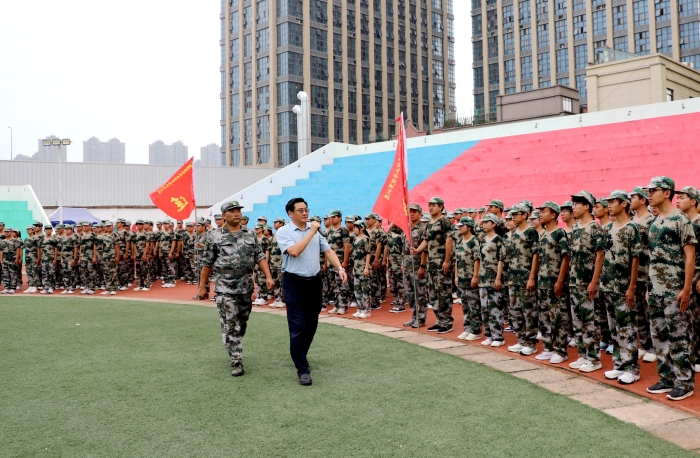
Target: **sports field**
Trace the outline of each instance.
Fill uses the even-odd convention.
[[[245,377],[232,379],[220,335],[216,309],[208,307],[77,298],[0,298],[0,378],[0,456],[235,456],[239,457],[304,456],[420,456],[533,456],[616,456],[688,456],[692,454],[601,412],[517,378],[462,359],[383,336],[322,324],[309,356],[314,386],[300,387],[287,352],[288,340],[285,317],[253,313],[244,342]]]

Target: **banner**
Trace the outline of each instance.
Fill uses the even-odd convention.
[[[190,158],[185,164],[160,187],[149,195],[154,204],[170,217],[179,220],[187,219],[195,208],[194,184],[193,171],[193,158]]]
[[[399,128],[397,146],[394,161],[380,193],[373,207],[373,211],[384,218],[389,220],[402,229],[403,229],[410,242],[410,227],[408,205],[408,188],[407,179],[408,175],[407,164],[407,152],[403,113],[396,121],[399,122]]]

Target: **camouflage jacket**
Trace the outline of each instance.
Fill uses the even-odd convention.
[[[186,231],[182,238],[183,248],[183,253],[188,256],[193,256],[194,252],[194,246],[195,234],[194,232],[190,233]]]
[[[3,254],[3,263],[13,264],[16,260],[17,256],[17,249],[24,247],[21,239],[15,238],[9,240],[5,238],[5,239],[0,240],[0,250]]]
[[[72,262],[75,258],[75,248],[80,246],[80,240],[76,234],[71,236],[67,236],[63,237],[62,242],[62,260],[65,262]]]
[[[389,252],[389,260],[388,258],[389,267],[396,269],[401,268],[402,263],[404,246],[406,245],[405,237],[405,233],[397,233],[393,231],[387,232],[387,245]]]
[[[126,231],[116,231],[116,236],[118,243],[120,247],[120,252],[122,256],[123,257],[126,252],[126,246],[128,238],[128,235]]]
[[[54,237],[49,238],[43,237],[40,241],[39,246],[41,249],[41,262],[50,262],[54,261],[55,255],[55,250],[58,246],[58,240]]]
[[[267,255],[271,250],[271,241],[267,237],[263,236],[257,239],[259,244],[260,244],[262,251],[265,257],[267,257]],[[256,262],[254,267],[254,271],[260,271],[259,267]]]
[[[119,241],[116,233],[110,233],[102,236],[101,239],[101,247],[102,247],[100,259],[104,261],[111,261],[116,259],[116,247]]]
[[[203,257],[206,244],[206,240],[209,233],[205,231],[205,232],[201,234],[197,232],[194,235],[194,244],[193,242],[195,260],[198,264]]]
[[[161,258],[167,258],[170,253],[171,249],[176,242],[176,234],[172,231],[167,232],[158,233],[159,251],[161,255]],[[177,252],[173,251],[173,255]]]
[[[605,233],[604,240],[605,255],[601,277],[600,291],[624,295],[630,284],[632,261],[634,257],[639,257],[641,250],[641,242],[639,232],[639,228],[634,222],[630,222],[621,227],[613,226]]]
[[[266,258],[265,254],[254,232],[243,226],[239,232],[231,232],[226,225],[209,233],[205,241],[205,248],[202,264],[211,268],[215,277],[215,294],[236,295],[250,295],[253,291],[253,267]]]
[[[599,250],[603,250],[603,241],[604,231],[598,222],[592,221],[585,225],[576,224],[569,242],[571,258],[570,269],[570,286],[579,288],[588,287],[592,280],[595,268],[596,254]]]
[[[649,279],[649,260],[650,256],[649,245],[649,229],[654,216],[650,214],[638,221],[633,222],[638,225],[641,245],[641,252],[639,258],[638,283],[648,283]]]
[[[446,255],[446,245],[447,239],[451,236],[452,226],[446,217],[442,216],[436,220],[429,222],[423,235],[423,240],[427,241],[427,245],[426,249],[428,254],[427,267],[428,271],[434,271],[442,269],[442,264],[444,263]]]
[[[280,270],[282,266],[282,253],[278,243],[274,234],[271,240],[270,259],[270,268],[273,269]]]
[[[539,235],[534,228],[529,227],[523,231],[517,230],[512,232],[506,242],[506,250],[508,262],[508,277],[507,282],[508,286],[514,286],[525,287],[528,281],[537,244],[539,241]]]
[[[366,265],[366,260],[367,254],[370,254],[371,243],[369,237],[365,236],[360,237],[355,237],[353,244],[352,255],[354,264],[353,269],[354,276],[363,276]]]
[[[132,242],[135,247],[136,255],[136,260],[140,261],[146,250],[149,242],[151,238],[148,232],[145,231],[140,233],[138,232],[135,233]]]
[[[344,261],[344,249],[346,243],[351,243],[350,236],[348,229],[341,225],[338,229],[330,228],[327,234],[327,241],[332,249],[336,254],[340,262],[343,263]]]
[[[478,275],[480,288],[494,288],[494,284],[497,277],[498,268],[498,264],[505,259],[505,245],[502,237],[496,234],[492,239],[484,238],[480,245],[480,257],[481,261]]]
[[[471,289],[471,281],[474,276],[474,263],[481,258],[481,243],[477,236],[473,236],[466,242],[462,237],[456,242],[455,249],[455,254],[457,274],[457,287],[465,289]]]
[[[650,250],[650,258],[649,273],[651,286],[649,293],[658,296],[675,298],[684,287],[685,259],[684,246],[698,243],[691,221],[686,215],[678,210],[665,217],[657,216],[652,222],[649,230]]]
[[[411,241],[409,245],[408,238],[404,237],[404,267],[412,267],[411,262],[417,271],[421,262],[421,254],[413,255],[410,254],[410,248],[412,247],[417,249],[420,245],[423,239],[425,228],[420,222],[414,226],[411,226]]]
[[[97,235],[93,232],[88,232],[80,235],[79,241],[80,245],[79,252],[81,261],[86,261],[91,262],[93,258],[93,248],[97,243]]]
[[[691,221],[696,239],[697,239],[698,243],[696,243],[695,256],[695,265],[693,281],[693,285],[696,285],[700,279],[700,215],[696,219]],[[695,306],[700,308],[700,303]],[[695,286],[693,287],[695,290]]]
[[[32,237],[28,237],[24,240],[25,258],[36,260],[38,246],[39,240],[36,236],[30,236]]]
[[[539,257],[537,288],[551,290],[557,281],[559,276],[562,262],[564,257],[569,255],[569,245],[566,233],[563,229],[558,228],[550,233],[544,231],[537,244],[536,253]]]

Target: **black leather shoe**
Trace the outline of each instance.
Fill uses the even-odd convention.
[[[299,384],[305,386],[311,386],[312,384],[312,380],[309,374],[301,374],[299,377]]]

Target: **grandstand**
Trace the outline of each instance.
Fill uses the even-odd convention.
[[[19,229],[22,233],[23,237],[26,236],[26,227],[30,224],[40,221],[46,225],[50,222],[34,192],[30,185],[24,186],[0,186],[0,221],[4,222],[7,227]]]
[[[561,202],[582,189],[589,190],[598,197],[618,188],[630,190],[636,186],[647,184],[652,176],[663,174],[673,177],[679,186],[694,184],[700,174],[696,130],[700,125],[700,99],[678,101],[614,110],[512,123],[497,124],[451,131],[442,134],[408,139],[408,161],[410,200],[423,205],[434,195],[443,197],[449,209],[459,206],[484,206],[493,198],[501,198],[508,206],[524,198],[537,203],[551,199]],[[345,214],[365,214],[371,210],[392,162],[396,141],[365,145],[332,143],[225,200],[239,200],[245,207],[245,214],[252,218],[262,215],[272,218],[284,215],[284,205],[291,197],[302,196],[308,201],[313,214],[323,215],[336,208],[342,209]],[[209,209],[210,216],[219,211],[219,203]]]

